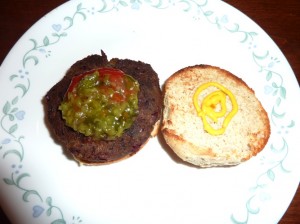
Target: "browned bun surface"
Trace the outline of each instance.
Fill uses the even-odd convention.
[[[164,137],[167,143],[180,158],[185,161],[201,167],[236,165],[251,158],[261,151],[267,143],[270,135],[270,125],[267,113],[260,102],[256,97],[254,91],[241,79],[226,70],[214,66],[206,65],[196,65],[181,69],[166,80],[164,88],[164,104],[162,125],[161,129]],[[213,82],[218,83],[230,91],[235,96],[238,108],[237,112],[230,121],[223,134],[217,135],[212,135],[205,130],[203,119],[198,115],[193,102],[193,97],[199,86]],[[206,97],[220,89],[213,86],[202,91],[198,98],[198,102],[203,102]],[[217,122],[207,121],[218,130],[226,118],[220,118]],[[228,110],[226,117],[232,111],[233,105],[226,95],[226,106]]]
[[[149,64],[144,63],[140,61],[135,61],[127,59],[121,59],[115,58],[109,61],[103,50],[101,55],[91,55],[73,64],[67,72],[63,79],[53,86],[48,92],[45,97],[46,115],[49,122],[50,128],[58,142],[79,162],[88,165],[95,165],[111,163],[131,156],[140,150],[151,136],[156,134],[157,126],[161,118],[162,108],[162,99],[158,76]],[[140,90],[138,94],[138,108],[139,112],[132,126],[124,132],[122,136],[114,140],[97,140],[92,137],[88,137],[80,133],[65,125],[65,122],[62,117],[61,112],[58,108],[62,101],[73,77],[100,67],[111,67],[122,70],[124,73],[129,74],[139,82]]]

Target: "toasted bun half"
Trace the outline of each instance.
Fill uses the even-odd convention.
[[[198,65],[187,67],[178,71],[166,80],[164,88],[164,100],[163,119],[161,129],[166,142],[181,159],[185,161],[201,167],[223,166],[236,165],[251,158],[261,151],[265,147],[270,135],[270,125],[268,116],[262,105],[255,95],[253,90],[242,80],[224,69],[207,65]],[[199,116],[195,107],[193,99],[195,93],[199,86],[213,82],[222,85],[234,95],[238,108],[236,113],[229,122],[223,134],[215,135],[209,133],[204,128],[203,117]],[[211,86],[201,92],[198,97],[199,105],[211,92],[218,91],[217,87]],[[222,126],[225,118],[219,118],[216,122],[208,118],[207,120],[210,125],[216,129]],[[227,116],[234,107],[229,97],[226,95]],[[221,108],[215,108],[217,112]]]

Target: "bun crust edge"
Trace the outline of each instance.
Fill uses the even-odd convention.
[[[218,67],[207,65],[197,65],[184,68],[178,71],[167,79],[163,90],[164,100],[163,117],[161,131],[166,142],[179,158],[185,161],[200,167],[226,166],[237,165],[247,160],[256,155],[264,148],[268,141],[271,130],[268,116],[261,103],[256,97],[254,91],[241,79],[229,72]],[[203,130],[203,124],[200,117],[197,116],[191,99],[196,88],[204,82],[219,82],[223,85],[232,90],[237,99],[238,103],[241,107],[236,115],[229,124],[224,134],[220,136],[212,136]],[[239,123],[249,115],[251,120],[247,122]],[[253,113],[246,113],[249,107]],[[240,127],[244,125],[249,125],[246,127]],[[242,97],[237,96],[242,93]],[[235,127],[238,131],[234,131]]]

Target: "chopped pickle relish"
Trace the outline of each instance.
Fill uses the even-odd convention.
[[[137,81],[132,77],[123,73],[121,70],[110,68],[100,68],[74,77],[71,82],[64,99],[58,109],[62,111],[62,116],[66,123],[66,125],[83,134],[86,136],[91,136],[100,139],[105,139],[112,140],[122,135],[125,129],[130,128],[134,121],[138,113],[138,99],[139,85]]]

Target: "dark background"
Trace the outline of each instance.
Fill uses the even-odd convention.
[[[300,0],[294,0],[278,1],[274,0],[224,0],[228,3],[243,12],[263,28],[267,32],[280,48],[288,60],[296,76],[299,84],[300,76],[300,37],[298,29],[300,28]],[[5,57],[16,42],[28,28],[29,28],[38,20],[48,12],[67,1],[59,0],[50,0],[46,1],[42,0],[10,0],[1,3],[0,26],[0,63],[2,63]],[[298,190],[291,204],[286,213],[279,224],[289,224],[300,223],[300,189],[298,186]],[[0,223],[5,224],[9,224],[9,222],[1,209],[0,210]]]

